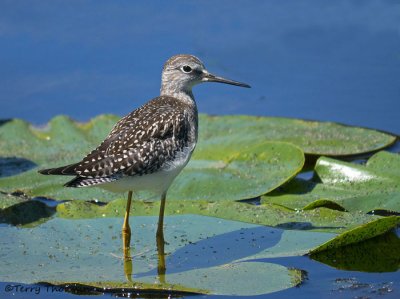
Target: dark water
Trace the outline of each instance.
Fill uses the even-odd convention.
[[[159,93],[161,67],[166,59],[177,53],[191,53],[202,59],[209,71],[252,84],[251,90],[213,84],[198,86],[194,90],[200,112],[215,114],[244,114],[282,116],[340,122],[400,133],[400,2],[387,0],[285,1],[106,1],[53,1],[19,2],[2,0],[0,4],[0,119],[22,118],[37,124],[45,123],[55,115],[66,114],[78,120],[86,120],[101,113],[126,114]],[[399,272],[383,273],[368,273],[339,271],[304,257],[280,260],[283,265],[302,268],[309,272],[309,279],[301,287],[270,295],[271,298],[339,298],[368,297],[399,298]],[[41,293],[49,298],[78,298],[66,293],[48,294]],[[4,295],[5,284],[0,284],[0,297]],[[26,294],[16,293],[14,298],[25,298]]]
[[[275,1],[115,1],[44,1],[28,3],[2,0],[0,4],[0,119],[18,117],[42,124],[57,114],[66,114],[82,121],[101,113],[126,114],[149,99],[158,95],[162,63],[176,53],[189,53],[197,55],[203,60],[210,71],[252,84],[251,90],[211,84],[195,87],[200,112],[216,114],[248,114],[282,116],[334,121],[400,132],[398,112],[400,108],[400,4],[397,0]]]

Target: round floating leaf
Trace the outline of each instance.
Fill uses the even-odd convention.
[[[294,269],[288,269],[280,265],[263,262],[242,262],[238,263],[233,263],[206,269],[194,269],[189,271],[168,275],[168,281],[185,285],[189,285],[200,289],[207,286],[209,293],[214,294],[230,296],[251,296],[267,294],[279,291],[298,285],[301,280],[301,271]],[[154,281],[154,277],[145,277],[142,279],[148,282]],[[262,278],[262,283],[259,282]]]
[[[396,141],[396,137],[388,134],[369,129],[342,125],[337,123],[309,121],[294,119],[270,117],[238,116],[213,116],[201,115],[200,120],[201,127],[200,134],[203,139],[214,138],[219,138],[224,139],[226,136],[238,138],[244,141],[248,138],[253,138],[256,136],[261,139],[272,141],[281,141],[293,143],[303,149],[306,154],[337,156],[352,155],[370,152],[378,150],[388,146]]]
[[[304,153],[297,147],[288,143],[274,142],[268,142],[261,140],[256,136],[249,135],[245,140],[225,134],[225,139],[220,136],[200,138],[197,148],[190,162],[183,172],[175,181],[167,197],[174,199],[236,200],[257,197],[279,186],[297,174],[304,165]],[[0,127],[0,139],[9,140],[4,148],[0,148],[0,156],[16,156],[31,160],[40,165],[41,168],[58,166],[78,161],[101,141],[107,134],[115,120],[114,116],[100,116],[85,124],[79,124],[64,116],[59,116],[52,119],[46,127],[39,129],[31,127],[28,123],[18,120],[11,121]],[[0,179],[0,190],[10,192],[18,189],[31,196],[44,196],[59,199],[99,199],[104,202],[123,197],[123,195],[108,193],[97,188],[75,189],[62,187],[69,177],[50,177],[37,174],[36,169],[17,175],[6,177]],[[148,199],[150,194],[142,194],[141,198]]]
[[[270,142],[264,142],[260,143],[255,140],[249,144],[243,144],[238,140],[212,145],[208,144],[200,144],[191,161],[171,187],[168,197],[172,199],[197,199],[218,200],[237,200],[257,197],[278,187],[296,175],[302,168],[304,164],[304,156],[301,150],[296,147],[286,143]]]
[[[0,241],[0,281],[10,281],[24,283],[46,282],[56,284],[77,283],[83,285],[116,289],[153,289],[233,295],[258,295],[272,292],[295,286],[301,281],[299,271],[290,269],[283,266],[262,262],[237,262],[236,259],[248,258],[262,250],[275,245],[279,242],[282,230],[209,217],[190,215],[167,217],[165,222],[166,254],[166,275],[161,278],[157,273],[157,256],[155,236],[157,217],[131,217],[132,234],[132,260],[123,260],[122,255],[120,232],[122,218],[100,218],[80,220],[69,220],[56,217],[41,225],[34,228],[1,227],[2,237]],[[257,235],[242,239],[242,233],[248,231],[253,232]],[[237,281],[247,281],[240,288],[237,287]],[[227,255],[227,247],[231,247],[231,252]],[[266,235],[273,237],[261,238]],[[221,276],[215,280],[216,275]],[[197,254],[199,258],[193,258]]]
[[[366,165],[361,165],[332,159],[323,157],[318,160],[315,167],[315,172],[322,183],[311,182],[299,179],[295,179],[278,190],[267,195],[262,198],[262,202],[279,204],[294,209],[309,209],[322,204],[326,207],[338,209],[342,208],[351,212],[361,211],[366,212],[381,210],[400,212],[400,155],[387,152],[379,152],[369,159]]]

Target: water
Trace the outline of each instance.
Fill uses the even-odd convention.
[[[215,84],[194,87],[200,112],[214,114],[244,114],[292,117],[337,122],[374,128],[399,134],[400,88],[400,40],[399,36],[400,2],[392,0],[280,1],[147,1],[140,2],[126,1],[45,1],[29,2],[0,1],[0,119],[19,117],[39,125],[45,123],[55,115],[65,114],[83,122],[101,113],[126,114],[159,93],[161,67],[167,58],[178,53],[191,53],[202,59],[209,71],[253,85],[251,90]],[[275,298],[293,296],[300,298],[346,298],[358,296],[376,297],[385,284],[396,291],[383,294],[385,299],[398,295],[399,273],[366,273],[338,271],[303,257],[281,263],[307,270],[310,278],[302,287],[269,296]],[[338,291],[337,278],[350,278],[370,286]],[[62,298],[77,297],[63,292],[56,295]],[[0,294],[4,295],[5,284],[0,284]],[[14,298],[25,297],[20,292]]]
[[[159,1],[135,3],[128,1],[98,1],[74,2],[44,1],[20,4],[4,0],[0,5],[0,66],[0,119],[18,117],[43,124],[56,114],[67,114],[78,120],[86,120],[101,113],[126,114],[159,93],[161,68],[166,59],[177,53],[191,53],[201,57],[210,71],[250,83],[254,87],[250,90],[214,84],[195,88],[200,111],[213,114],[246,114],[284,116],[340,122],[399,132],[398,112],[400,107],[400,47],[399,28],[400,6],[398,1],[292,1],[275,1],[217,1],[188,2],[184,1]]]

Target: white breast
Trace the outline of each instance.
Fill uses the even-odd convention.
[[[143,191],[149,191],[156,194],[161,194],[167,191],[169,187],[178,174],[179,174],[189,161],[195,146],[192,147],[187,147],[182,151],[177,154],[174,160],[168,162],[157,172],[140,176],[139,175],[133,176],[125,176],[118,180],[113,182],[103,184],[98,186],[112,192]]]

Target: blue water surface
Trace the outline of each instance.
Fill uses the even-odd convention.
[[[40,124],[59,114],[66,114],[75,119],[84,121],[101,113],[126,114],[159,93],[161,68],[166,59],[177,53],[191,53],[202,59],[209,71],[252,84],[252,90],[214,84],[194,87],[200,112],[215,114],[244,114],[281,116],[332,121],[375,128],[400,133],[400,2],[387,0],[283,1],[278,0],[262,1],[56,1],[41,0],[32,2],[0,1],[0,119],[18,117]]]

